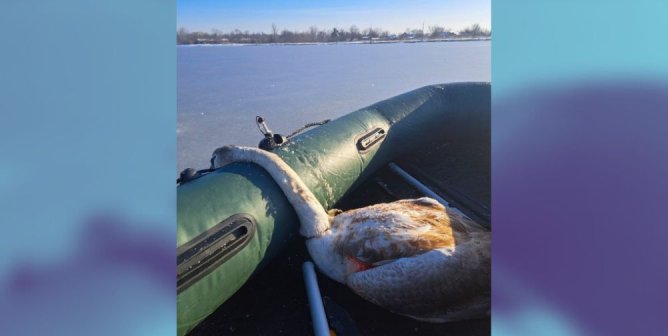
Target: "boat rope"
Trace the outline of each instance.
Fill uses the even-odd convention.
[[[270,130],[266,123],[266,119],[261,116],[256,116],[256,123],[258,128],[264,137],[259,144],[259,148],[266,150],[272,150],[283,145],[291,138],[305,130],[311,127],[318,126],[328,123],[330,119],[318,122],[309,123],[291,133],[287,136],[283,136],[282,134],[274,133]]]
[[[293,132],[286,137],[287,138],[289,139],[294,136],[307,129],[311,127],[324,125],[330,121],[330,119],[328,119],[318,122],[309,123]]]

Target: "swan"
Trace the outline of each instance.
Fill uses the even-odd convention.
[[[431,198],[406,199],[343,212],[339,210],[326,211],[296,172],[277,155],[267,151],[249,147],[225,146],[215,150],[212,159],[214,169],[233,162],[252,162],[264,168],[277,183],[297,213],[300,223],[299,233],[303,236],[309,253],[319,270],[331,279],[346,285],[359,296],[390,311],[422,321],[433,322],[445,322],[482,317],[490,313],[490,233],[455,209],[447,208]]]

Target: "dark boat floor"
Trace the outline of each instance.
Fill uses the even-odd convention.
[[[254,276],[234,295],[211,315],[191,331],[190,335],[313,335],[310,313],[301,269],[303,262],[309,260],[303,241],[297,240],[263,270]],[[490,186],[490,164],[489,141],[480,143],[463,142],[467,145],[444,144],[423,149],[419,154],[403,158],[396,163],[481,224],[489,226]],[[345,286],[335,282],[318,273],[318,281],[331,327],[337,335],[490,335],[490,318],[442,324],[425,323],[391,313],[358,297]],[[378,172],[337,205],[342,210],[352,209],[382,202],[389,202],[402,198],[414,198],[424,196],[400,179],[386,167]]]

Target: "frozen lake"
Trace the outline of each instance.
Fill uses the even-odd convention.
[[[255,115],[265,116],[272,131],[286,135],[309,122],[332,119],[398,94],[431,84],[466,81],[491,81],[491,41],[468,42],[361,44],[219,46],[178,46],[177,54],[177,173],[186,167],[207,168],[212,151],[223,144],[256,145],[262,137],[255,124]]]

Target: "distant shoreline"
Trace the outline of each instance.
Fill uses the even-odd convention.
[[[382,44],[405,43],[423,43],[446,42],[463,42],[486,41],[491,41],[492,37],[478,37],[474,38],[453,38],[437,39],[415,40],[392,40],[360,41],[361,40],[353,41],[327,42],[301,42],[269,43],[199,43],[177,44],[177,46],[253,46],[270,45],[274,46],[295,45],[327,45],[350,44]]]

